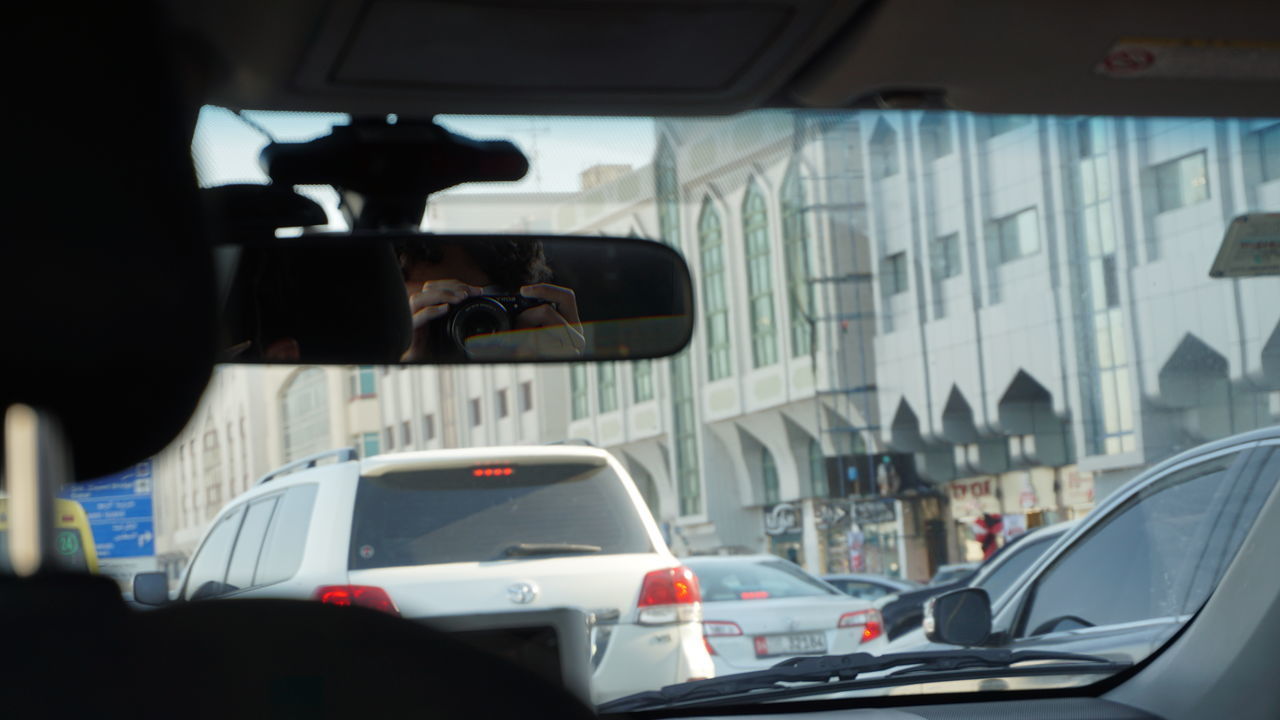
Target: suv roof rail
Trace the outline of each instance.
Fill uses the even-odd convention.
[[[351,447],[329,450],[304,457],[280,467],[260,478],[254,485],[261,485],[270,481],[280,475],[288,473],[296,470],[315,467],[319,461],[332,457],[337,458],[336,462],[345,462],[357,460],[358,456],[356,449]]]

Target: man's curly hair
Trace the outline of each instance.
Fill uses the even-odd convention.
[[[422,263],[433,264],[442,262],[445,247],[461,247],[494,284],[512,292],[521,286],[548,281],[552,276],[552,272],[546,261],[542,241],[529,239],[480,237],[461,241],[454,239],[444,240],[428,237],[399,240],[394,246],[401,270],[407,274],[411,266]]]

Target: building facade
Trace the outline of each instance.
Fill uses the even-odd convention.
[[[1280,420],[1280,278],[1212,279],[1208,274],[1226,227],[1238,214],[1280,206],[1280,126],[1270,121],[1001,117],[905,112],[862,115],[869,226],[878,266],[875,359],[879,384],[879,422],[891,447],[916,454],[921,474],[949,489],[952,553],[973,556],[972,522],[986,512],[1033,525],[1076,516],[1145,466],[1202,442]]]

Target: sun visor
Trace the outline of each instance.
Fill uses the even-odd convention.
[[[519,112],[521,104],[537,103],[538,112],[601,111],[601,101],[610,101],[613,112],[655,111],[655,103],[704,112],[742,109],[775,93],[792,73],[861,6],[862,0],[699,0],[676,3],[657,3],[640,0],[556,0],[538,3],[434,0],[339,0],[330,5],[319,30],[311,39],[285,97],[276,97],[275,105],[317,105],[325,98],[341,97],[347,110],[366,113],[382,106],[385,112]]]

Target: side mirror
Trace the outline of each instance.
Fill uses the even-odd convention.
[[[143,572],[135,575],[133,579],[133,596],[135,602],[146,605],[159,606],[168,604],[170,600],[168,589],[168,579],[166,573],[160,572]]]
[[[986,591],[979,588],[963,588],[930,598],[924,606],[923,628],[928,639],[933,642],[970,647],[980,645],[989,638],[992,628],[992,617],[990,600]]]

